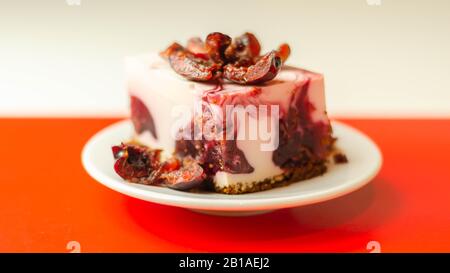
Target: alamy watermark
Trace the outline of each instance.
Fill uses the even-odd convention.
[[[81,244],[77,241],[69,241],[66,245],[66,249],[69,250],[70,253],[81,253]]]
[[[278,105],[217,105],[202,101],[194,103],[194,108],[184,105],[175,106],[172,110],[172,116],[175,120],[171,128],[171,134],[173,139],[178,140],[243,140],[260,141],[260,151],[273,151],[277,149],[279,144],[279,127],[280,111]]]
[[[366,0],[366,3],[370,6],[380,6],[382,4],[382,0]]]
[[[81,0],[65,0],[67,5],[72,6],[80,6],[81,4]]]
[[[366,249],[371,253],[381,253],[381,244],[377,241],[369,241],[367,244]]]

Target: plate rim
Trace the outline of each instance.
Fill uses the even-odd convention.
[[[372,168],[371,172],[351,179],[351,181],[319,192],[300,195],[273,197],[268,198],[248,199],[243,198],[235,199],[217,199],[197,198],[194,196],[183,196],[149,190],[152,186],[135,185],[118,179],[114,179],[97,169],[91,160],[89,156],[92,149],[104,136],[119,127],[128,126],[131,122],[128,118],[111,124],[97,132],[87,141],[82,150],[81,157],[82,165],[91,178],[110,189],[132,197],[146,201],[166,205],[194,209],[214,211],[241,211],[277,209],[295,207],[327,201],[350,193],[362,187],[370,182],[379,172],[382,166],[383,160],[382,154],[376,143],[364,133],[357,129],[342,122],[331,120],[332,127],[337,126],[344,128],[344,129],[360,136],[372,147],[378,159]],[[232,195],[243,197],[250,194]],[[231,195],[222,194],[228,197]]]

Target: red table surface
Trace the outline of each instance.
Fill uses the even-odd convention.
[[[94,181],[84,170],[81,164],[80,154],[83,146],[92,135],[118,119],[0,119],[0,140],[2,144],[0,164],[0,252],[69,252],[67,246],[72,240],[79,243],[81,252],[369,252],[366,248],[369,241],[378,241],[382,252],[450,252],[450,120],[342,120],[372,137],[382,150],[384,162],[381,172],[370,184],[355,192],[327,202],[291,209],[285,209],[264,215],[239,218],[232,218],[202,215],[183,209],[150,203],[122,195],[107,188]]]

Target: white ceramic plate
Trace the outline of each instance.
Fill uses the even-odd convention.
[[[109,188],[129,196],[152,202],[191,209],[205,213],[224,215],[248,215],[262,213],[277,209],[300,206],[323,201],[338,197],[351,192],[361,187],[370,181],[378,172],[382,163],[382,157],[377,145],[365,135],[357,130],[339,122],[332,122],[334,134],[338,138],[337,145],[348,157],[350,163],[344,164],[330,165],[328,170],[324,175],[278,188],[260,192],[238,195],[228,195],[216,193],[194,193],[178,191],[167,188],[134,184],[123,181],[113,170],[114,162],[110,146],[116,145],[131,138],[133,130],[131,122],[127,120],[112,125],[102,130],[92,137],[85,146],[82,153],[82,161],[86,170],[93,178]]]

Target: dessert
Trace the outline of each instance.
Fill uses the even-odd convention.
[[[191,38],[185,47],[175,42],[163,52],[127,58],[126,63],[127,85],[131,103],[131,118],[135,131],[134,138],[129,142],[113,147],[113,154],[116,160],[114,169],[126,181],[149,185],[159,185],[181,190],[203,189],[230,194],[246,193],[264,190],[321,175],[326,171],[328,162],[333,152],[334,140],[330,123],[326,113],[323,75],[299,68],[283,65],[290,53],[290,47],[284,43],[276,50],[261,55],[261,47],[254,34],[246,33],[234,39],[217,32],[208,35],[203,42],[200,38]]]

